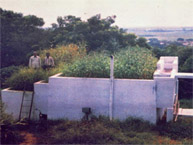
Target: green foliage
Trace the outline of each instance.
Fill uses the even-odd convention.
[[[62,71],[63,64],[62,66],[61,64],[56,67],[49,70],[37,69],[25,68],[21,68],[18,72],[14,73],[11,77],[7,79],[6,84],[8,86],[12,89],[15,90],[24,90],[24,89],[28,91],[33,91],[34,87],[34,83],[39,81],[41,80],[45,80],[43,81],[48,82],[48,79],[49,77]]]
[[[181,68],[181,71],[184,72],[192,72],[193,74],[193,55],[189,57],[188,57]]]
[[[0,69],[1,75],[1,88],[3,88],[7,87],[5,83],[6,79],[8,79],[13,73],[18,71],[21,67],[19,66],[8,66],[10,67],[5,67]]]
[[[193,98],[189,99],[182,99],[178,100],[180,101],[180,108],[193,108]]]
[[[0,125],[5,124],[6,125],[13,124],[14,120],[12,116],[13,115],[9,115],[5,113],[6,106],[5,106],[3,102],[2,103],[0,98],[0,109],[1,107],[0,114]]]
[[[136,47],[134,48],[128,48],[127,50],[123,50],[119,52],[115,53],[114,58],[115,59],[114,66],[114,72],[115,78],[122,78],[143,79],[151,79],[156,66],[157,59],[153,57],[149,51],[145,49]],[[99,77],[108,78],[110,73],[110,60],[109,56],[99,53],[95,53],[87,56],[81,59],[76,60],[75,62],[70,65],[65,65],[63,72],[64,77],[65,76],[80,77]]]
[[[2,37],[1,44],[2,49],[1,52],[2,60],[1,67],[6,67],[12,65],[26,65],[28,62],[29,56],[33,51],[37,51],[45,49],[50,47],[54,48],[60,45],[75,44],[84,43],[88,46],[86,48],[87,52],[99,50],[107,50],[113,52],[125,47],[132,46],[136,46],[136,43],[143,44],[143,48],[147,46],[145,41],[142,42],[136,39],[138,37],[134,34],[129,34],[123,29],[118,28],[118,26],[111,26],[115,21],[116,16],[110,16],[106,18],[102,19],[100,14],[94,16],[90,18],[86,21],[82,21],[80,18],[70,15],[62,17],[57,17],[57,24],[52,24],[51,28],[44,29],[40,28],[45,24],[42,18],[39,18],[33,15],[24,16],[20,13],[15,13],[11,11],[4,10],[0,8],[1,29],[1,33]]]
[[[76,61],[69,65],[67,65],[64,67],[63,74],[66,76],[83,77],[109,77],[109,71],[110,73],[109,64],[110,66],[109,61],[110,59],[108,57],[101,54],[92,54],[94,55],[89,55],[84,57],[84,58],[76,60]]]
[[[45,80],[47,83],[49,77],[62,71],[64,64],[68,64],[72,63],[75,59],[80,58],[81,58],[86,55],[86,52],[83,46],[83,45],[78,46],[76,45],[70,44],[72,45],[63,46],[59,46],[58,48],[39,51],[41,59],[43,60],[45,57],[47,52],[49,52],[52,57],[54,58],[55,62],[55,67],[48,70],[38,69],[37,70],[28,68],[21,68],[10,77],[10,75],[6,78],[7,80],[5,84],[7,86],[11,87],[11,89],[19,90],[23,90],[23,89],[31,91],[33,90],[33,83],[38,82],[36,81]],[[9,74],[4,74],[7,75]]]
[[[12,75],[7,81],[8,86],[12,89],[17,90],[25,90],[23,89],[31,91],[33,90],[33,83],[41,80],[44,80],[46,77],[45,73],[40,69],[38,70],[26,68],[23,68],[21,69],[17,72]]]
[[[148,139],[149,140],[154,141],[153,137],[150,133],[144,132],[139,133],[132,131],[128,130],[123,131],[121,127],[119,127],[123,124],[125,125],[130,121],[124,122],[116,121],[110,121],[108,118],[99,116],[101,117],[93,119],[90,121],[70,121],[66,120],[55,123],[52,120],[51,123],[52,125],[51,130],[54,135],[53,138],[50,143],[59,144],[57,143],[74,144],[125,144],[135,144],[146,143]],[[140,119],[136,119],[134,120],[142,123],[140,124],[144,124],[144,122],[139,120]]]
[[[4,10],[0,8],[0,13],[1,13],[0,17],[1,21],[1,37],[2,35],[1,44],[1,54],[2,60],[1,65],[2,67],[6,67],[12,65],[20,65],[27,64],[29,58],[26,57],[27,54],[35,50],[44,49],[42,48],[48,47],[50,46],[49,41],[51,34],[49,29],[45,30],[39,27],[43,26],[44,22],[42,18],[39,18],[33,15],[24,16],[20,13],[15,13],[11,11]]]
[[[137,42],[136,42],[139,47],[142,47],[150,49],[151,48],[147,43],[147,39],[143,37],[141,37],[137,39]]]
[[[99,50],[107,50],[113,52],[114,52],[122,48],[129,46],[136,46],[136,41],[137,36],[134,34],[129,34],[124,30],[112,25],[115,21],[116,16],[110,16],[106,18],[102,19],[100,14],[99,14],[90,18],[86,21],[82,21],[80,18],[73,16],[58,17],[57,22],[59,24],[53,24],[53,38],[52,42],[54,45],[61,44],[66,44],[73,43],[77,44],[81,42],[85,42],[87,45],[87,52]],[[145,41],[141,42],[139,38],[139,45],[143,44],[143,48],[144,47],[150,48]]]
[[[130,47],[132,48],[128,48],[128,50],[124,50],[117,53],[115,55],[114,73],[116,78],[122,78],[139,79],[152,79],[154,71],[155,71],[157,60],[158,59],[154,58],[149,50],[137,47]]]
[[[152,124],[151,124],[147,121],[146,121],[136,118],[128,117],[130,118],[128,118],[122,122],[120,122],[120,126],[122,130],[127,131],[127,130],[135,132],[147,132],[152,130],[153,126]]]
[[[185,138],[192,139],[193,135],[192,134],[192,129],[193,125],[192,122],[192,118],[186,119],[186,120],[182,118],[178,118],[178,121],[176,122],[170,122],[165,124],[161,124],[157,125],[155,129],[159,131],[159,134],[165,136],[169,137],[173,139],[183,139]]]
[[[39,52],[40,54],[41,60],[44,60],[45,57],[47,52],[51,53],[50,54],[50,56],[52,56],[54,60],[56,66],[57,64],[57,66],[61,63],[70,63],[74,60],[78,58],[81,58],[86,55],[86,52],[84,44],[79,44],[79,46],[77,45],[72,44],[64,46],[59,46],[56,48],[52,48],[45,50],[43,50]]]
[[[43,144],[47,143],[52,144],[62,144],[60,143],[67,144],[181,144],[186,143],[190,144],[192,141],[190,129],[191,127],[191,121],[180,120],[173,124],[174,123],[161,124],[158,126],[153,125],[145,121],[135,118],[128,118],[122,121],[118,120],[114,120],[110,121],[107,117],[100,116],[98,117],[92,117],[90,121],[80,121],[58,120],[49,120],[47,125],[49,133],[45,132],[45,140],[40,140],[39,143]],[[179,137],[176,140],[177,135],[174,133],[177,133]],[[183,130],[186,128],[187,126],[187,130]],[[180,134],[180,131],[184,132]],[[189,133],[186,137],[185,135]],[[185,126],[182,124],[185,123]]]

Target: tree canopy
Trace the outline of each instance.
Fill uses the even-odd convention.
[[[29,56],[32,52],[36,50],[47,49],[50,47],[56,47],[57,45],[78,44],[82,43],[85,44],[87,52],[96,51],[106,50],[112,52],[114,52],[122,48],[130,46],[135,46],[137,45],[141,47],[150,48],[147,43],[145,38],[139,38],[134,34],[128,34],[125,30],[114,25],[115,20],[116,16],[110,16],[102,19],[100,13],[90,18],[86,21],[82,21],[81,18],[70,15],[62,17],[60,15],[57,19],[57,23],[53,23],[51,28],[42,28],[44,22],[42,18],[39,18],[33,15],[23,16],[23,14],[10,11],[4,10],[0,8],[1,16],[0,15],[1,23],[1,31],[2,39],[1,43],[2,51],[2,67],[13,65],[27,64]]]
[[[27,63],[25,62],[27,54],[33,50],[37,50],[43,47],[47,47],[47,42],[45,37],[44,37],[47,32],[40,27],[44,25],[44,22],[42,18],[39,18],[33,15],[24,16],[20,13],[15,13],[11,11],[8,11],[0,9],[0,13],[1,13],[0,17],[1,21],[1,50],[2,64],[1,62],[2,67],[13,65],[19,65]],[[43,38],[42,42],[40,40]],[[46,41],[46,42],[43,43],[43,41]]]

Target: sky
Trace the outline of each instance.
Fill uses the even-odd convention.
[[[44,27],[50,27],[52,23],[56,23],[57,16],[62,16],[73,15],[81,18],[82,20],[86,20],[91,17],[97,14],[101,14],[102,18],[109,16],[116,15],[116,25],[123,28],[138,27],[193,27],[193,0],[0,0],[0,7],[5,10],[11,10],[15,12],[19,12],[25,15],[35,15],[44,19],[45,24]]]

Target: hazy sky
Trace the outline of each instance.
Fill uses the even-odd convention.
[[[20,12],[26,15],[35,15],[44,19],[45,23],[45,27],[50,26],[51,23],[55,23],[58,16],[75,15],[73,16],[81,17],[83,21],[92,16],[100,13],[103,18],[108,16],[117,15],[116,21],[116,25],[120,27],[154,27],[158,26],[163,27],[161,26],[168,27],[189,26],[193,26],[193,0],[0,0],[0,7],[7,10],[12,10],[15,12]]]

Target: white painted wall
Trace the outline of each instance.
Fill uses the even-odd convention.
[[[49,84],[47,83],[42,82],[44,81],[38,81],[40,82],[36,82],[34,85],[35,94],[34,95],[34,106],[35,108],[33,109],[37,109],[41,110],[41,113],[46,114],[48,113],[48,98],[50,90],[49,89]],[[39,111],[37,110],[35,110],[37,115],[39,114]]]
[[[83,78],[61,77],[57,76],[53,76],[49,78],[49,83],[38,82],[34,84],[34,92],[35,90],[32,119],[37,119],[39,112],[34,109],[39,109],[42,113],[47,114],[49,119],[54,119],[67,118],[71,120],[79,120],[83,117],[82,108],[85,107],[91,107],[93,115],[100,115],[109,116],[110,83],[110,79]],[[164,98],[158,100],[163,101],[160,105],[156,99],[157,92],[155,92],[156,84],[154,80],[141,80],[119,79],[115,79],[114,81],[113,114],[113,118],[123,120],[130,116],[135,117],[141,118],[149,121],[152,123],[156,123],[157,115],[156,109],[157,105],[163,106],[165,102],[167,106],[168,101],[166,101],[163,99],[172,100],[167,98],[167,94],[165,97],[162,89],[160,89],[160,96]],[[7,105],[7,113],[13,113],[14,117],[18,119],[21,102],[23,92],[21,91],[3,90],[2,93],[3,102]],[[157,85],[163,88],[165,85]],[[169,91],[165,90],[166,94]],[[32,94],[31,92],[28,93]]]
[[[64,77],[60,77],[58,74],[49,78],[49,83],[38,82],[34,84],[34,91],[35,91],[32,117],[37,120],[39,112],[34,109],[40,109],[42,113],[47,114],[49,119],[54,119],[67,118],[71,120],[78,120],[82,118],[84,114],[82,112],[82,107],[91,107],[93,115],[102,115],[109,116],[109,110],[112,110],[109,108],[110,92],[110,79],[98,78],[86,78]],[[154,73],[154,80],[142,80],[120,79],[115,79],[114,82],[113,107],[112,111],[113,118],[118,119],[124,119],[130,116],[144,119],[154,123],[163,116],[164,110],[169,110],[167,116],[167,121],[172,120],[173,116],[173,106],[175,89],[176,85],[175,75],[170,75],[177,70],[175,59],[172,58],[174,63],[174,69],[175,71],[171,71],[169,75],[166,72],[166,75],[158,70]],[[2,98],[7,107],[6,112],[10,114],[12,113],[15,118],[19,117],[19,112],[21,103],[22,95],[22,91],[15,91],[4,89],[6,90],[2,90]],[[162,58],[160,66],[164,66]],[[158,63],[158,69],[160,68]]]
[[[82,107],[91,107],[94,115],[104,115],[108,116],[109,90],[110,83],[109,79],[84,78],[77,78],[57,77],[51,77],[49,80],[49,89],[48,108],[52,108],[48,110],[48,118],[54,119],[59,118],[66,118],[74,120],[82,118],[84,114],[82,112]]]
[[[120,79],[116,79],[114,85],[115,83],[114,90],[114,105],[113,114],[114,118],[121,119],[125,119],[130,116],[135,117],[142,118],[149,121],[153,123],[156,123],[156,100],[155,85],[154,80],[138,80]]]
[[[157,95],[156,100],[157,108],[169,108],[173,107],[174,100],[175,86],[175,79],[170,77],[164,77],[160,78],[155,77],[154,79],[156,84],[156,97]]]
[[[91,107],[93,115],[100,115],[109,116],[110,79],[97,78],[85,78],[65,77],[61,77],[57,75],[49,78],[49,86],[47,83],[47,91],[43,91],[41,90],[44,84],[38,83],[34,84],[35,88],[35,94],[39,94],[39,98],[42,95],[45,100],[41,102],[46,102],[46,96],[47,94],[48,100],[48,118],[51,119],[67,118],[73,120],[78,120],[82,118],[84,114],[82,112],[82,107]],[[139,117],[154,123],[156,122],[156,107],[155,84],[153,80],[139,80],[119,79],[115,79],[113,109],[113,117],[121,120],[131,116],[135,117]],[[41,108],[36,105],[37,108],[41,110]],[[47,92],[43,94],[40,92]]]
[[[19,119],[19,116],[21,104],[22,101],[23,91],[21,91],[9,90],[9,88],[7,89],[2,90],[2,100],[4,104],[6,114],[7,113],[13,115],[13,116],[16,120]],[[31,100],[32,92],[28,91],[25,92],[24,106],[30,106],[30,104],[31,102],[27,100]],[[22,112],[29,112],[30,107],[24,107]],[[22,113],[22,117],[28,117],[29,114],[27,113]],[[34,115],[34,111],[32,111],[32,116],[31,116],[33,119]]]

